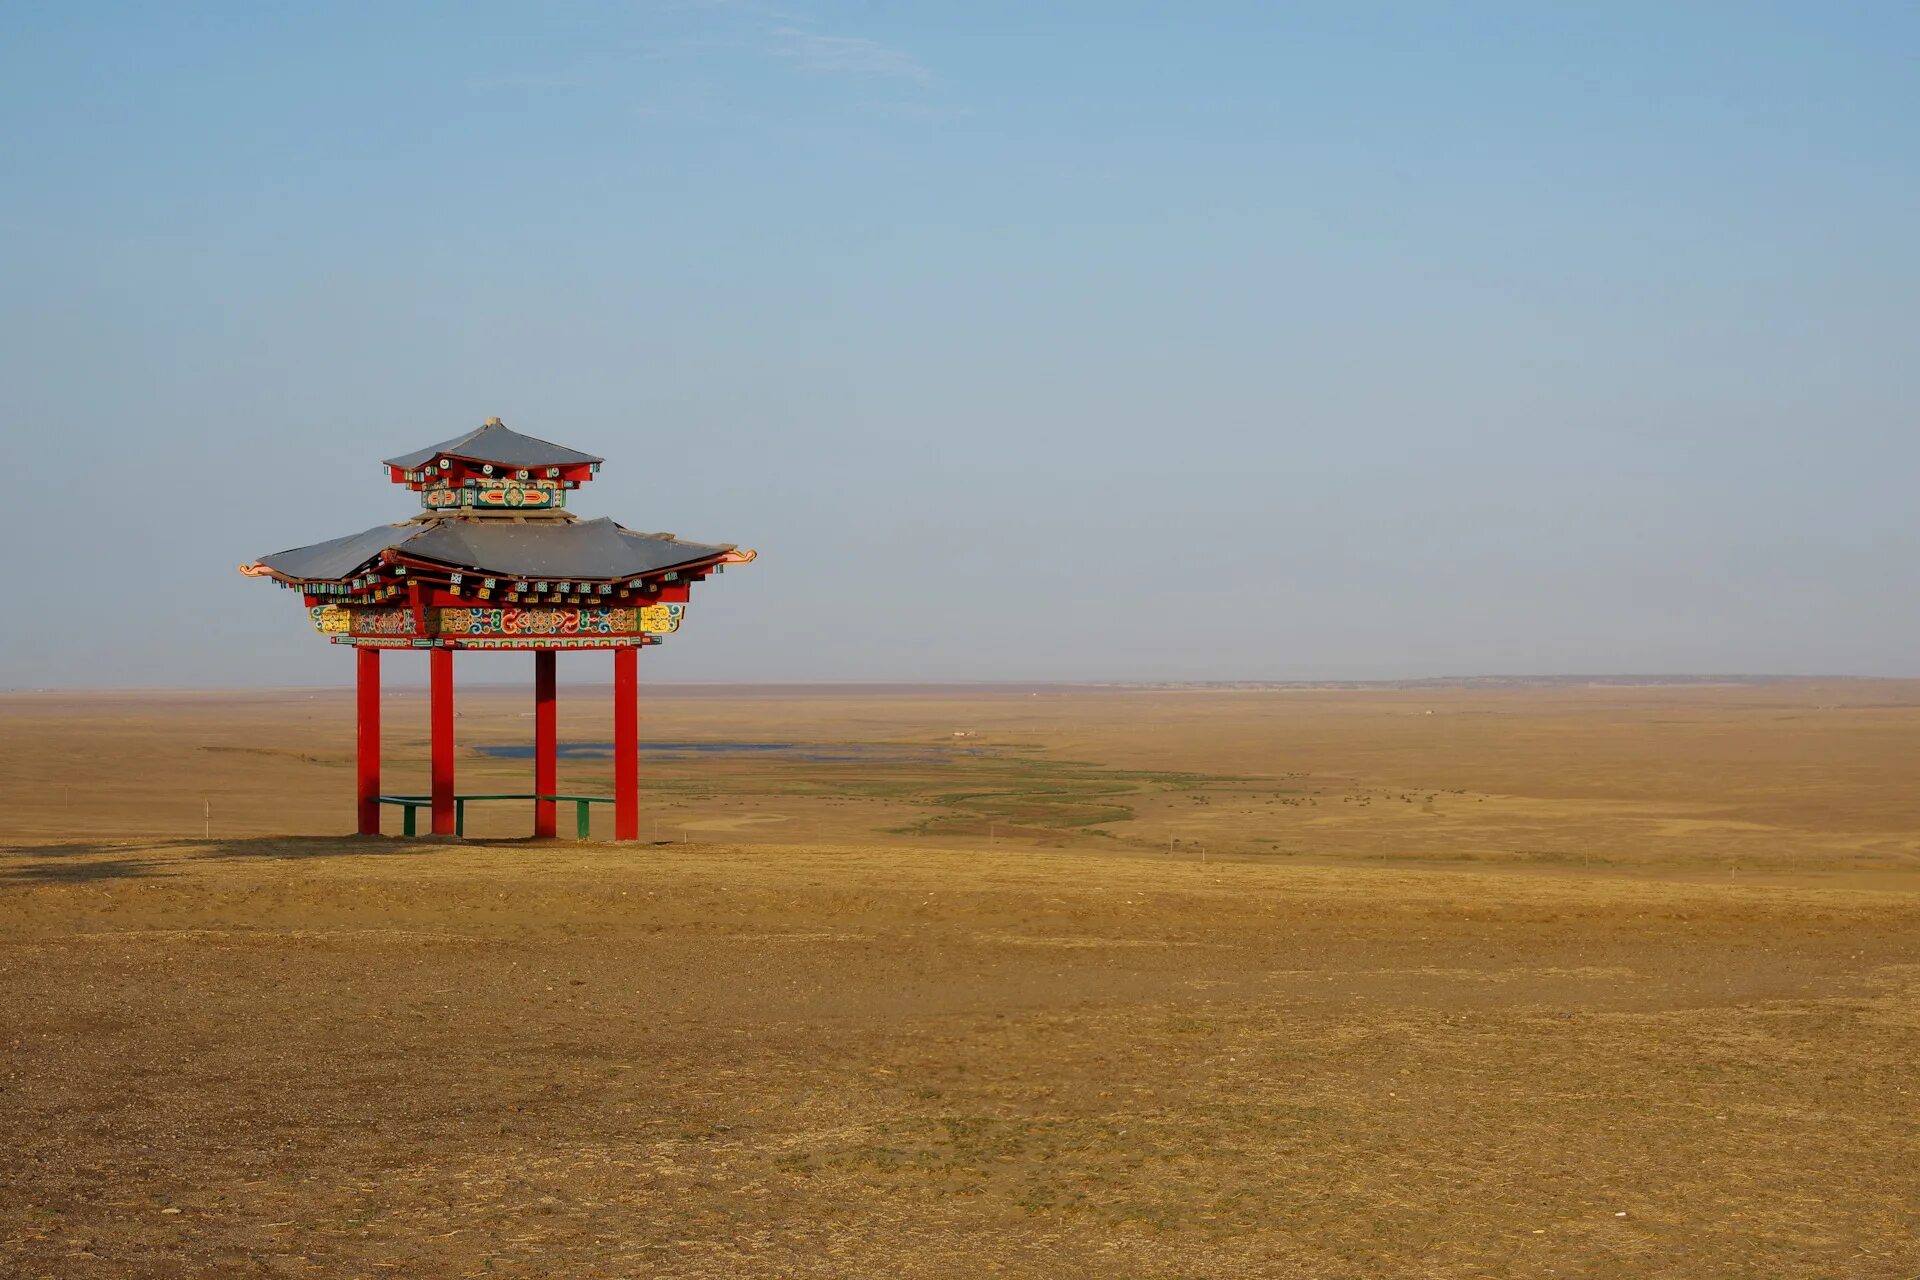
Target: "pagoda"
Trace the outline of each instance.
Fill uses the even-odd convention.
[[[681,627],[692,584],[756,556],[752,551],[632,531],[607,518],[581,519],[566,509],[568,495],[598,474],[604,459],[516,432],[494,417],[472,432],[383,462],[389,479],[418,493],[422,511],[405,521],[261,557],[240,570],[301,593],[314,628],[329,641],[355,649],[357,681],[357,831],[378,835],[382,804],[404,806],[410,835],[416,808],[430,808],[434,834],[461,832],[466,800],[532,800],[535,837],[555,836],[557,802],[578,802],[580,835],[586,835],[588,805],[605,797],[561,796],[557,791],[556,653],[563,650],[612,649],[614,668],[614,836],[623,841],[638,839],[638,653]],[[534,661],[534,790],[524,795],[459,796],[454,787],[454,653],[459,650],[531,650]],[[383,795],[380,788],[380,656],[388,649],[426,649],[430,675],[431,793],[426,796]]]

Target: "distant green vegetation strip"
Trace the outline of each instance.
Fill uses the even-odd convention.
[[[989,752],[970,750],[944,759],[827,761],[772,758],[754,759],[749,767],[711,757],[692,763],[676,761],[645,770],[644,785],[650,793],[696,800],[727,796],[838,798],[882,800],[935,809],[935,813],[907,826],[887,829],[896,835],[976,834],[992,824],[1010,830],[1075,832],[1112,837],[1106,827],[1135,817],[1127,798],[1166,792],[1189,792],[1252,780],[1196,773],[1115,769],[1084,761],[1044,759],[1023,751]],[[611,770],[607,762],[568,766],[590,780]]]

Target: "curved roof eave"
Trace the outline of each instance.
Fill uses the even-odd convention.
[[[408,535],[398,532],[411,527],[404,524],[387,524],[353,534],[260,557],[259,562],[278,575],[295,580],[342,580],[350,578],[377,558],[382,552],[408,541]]]

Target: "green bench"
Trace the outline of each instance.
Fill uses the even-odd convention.
[[[476,793],[455,796],[455,836],[464,836],[465,805],[470,801],[501,800],[572,802],[576,807],[577,839],[588,840],[590,833],[590,805],[614,803],[612,797],[556,794],[514,793]],[[403,837],[414,837],[417,833],[417,812],[423,808],[431,810],[432,796],[381,795],[377,799],[380,804],[397,805],[403,808]]]

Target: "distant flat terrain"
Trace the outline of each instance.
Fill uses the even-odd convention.
[[[1581,682],[1504,686],[1133,690],[1091,686],[643,687],[645,837],[672,841],[725,827],[767,844],[843,843],[965,848],[988,843],[1140,856],[1525,867],[1797,882],[1905,885],[1920,866],[1920,681],[1862,681],[1612,685]],[[0,693],[0,835],[20,845],[76,839],[339,834],[352,823],[352,698],[344,689],[224,693]],[[520,791],[530,786],[531,690],[497,685],[461,690],[459,786],[467,791]],[[563,661],[561,787],[610,794],[610,693],[605,686],[570,684]],[[385,790],[426,791],[425,690],[397,685],[385,696]],[[470,835],[511,837],[531,830],[525,811],[496,804],[473,809]],[[498,681],[519,667],[483,659],[470,672]]]
[[[1592,1276],[1911,1277],[1920,1273],[1920,788],[1920,682],[1773,682],[1342,689],[645,689],[646,844],[529,843],[519,806],[476,807],[469,843],[341,838],[351,819],[351,699],[345,692],[0,694],[0,1276],[301,1276]],[[531,691],[491,687],[461,698],[462,789],[522,789]],[[564,788],[606,786],[607,690],[563,688]],[[400,688],[388,699],[388,790],[424,790],[425,696]]]

